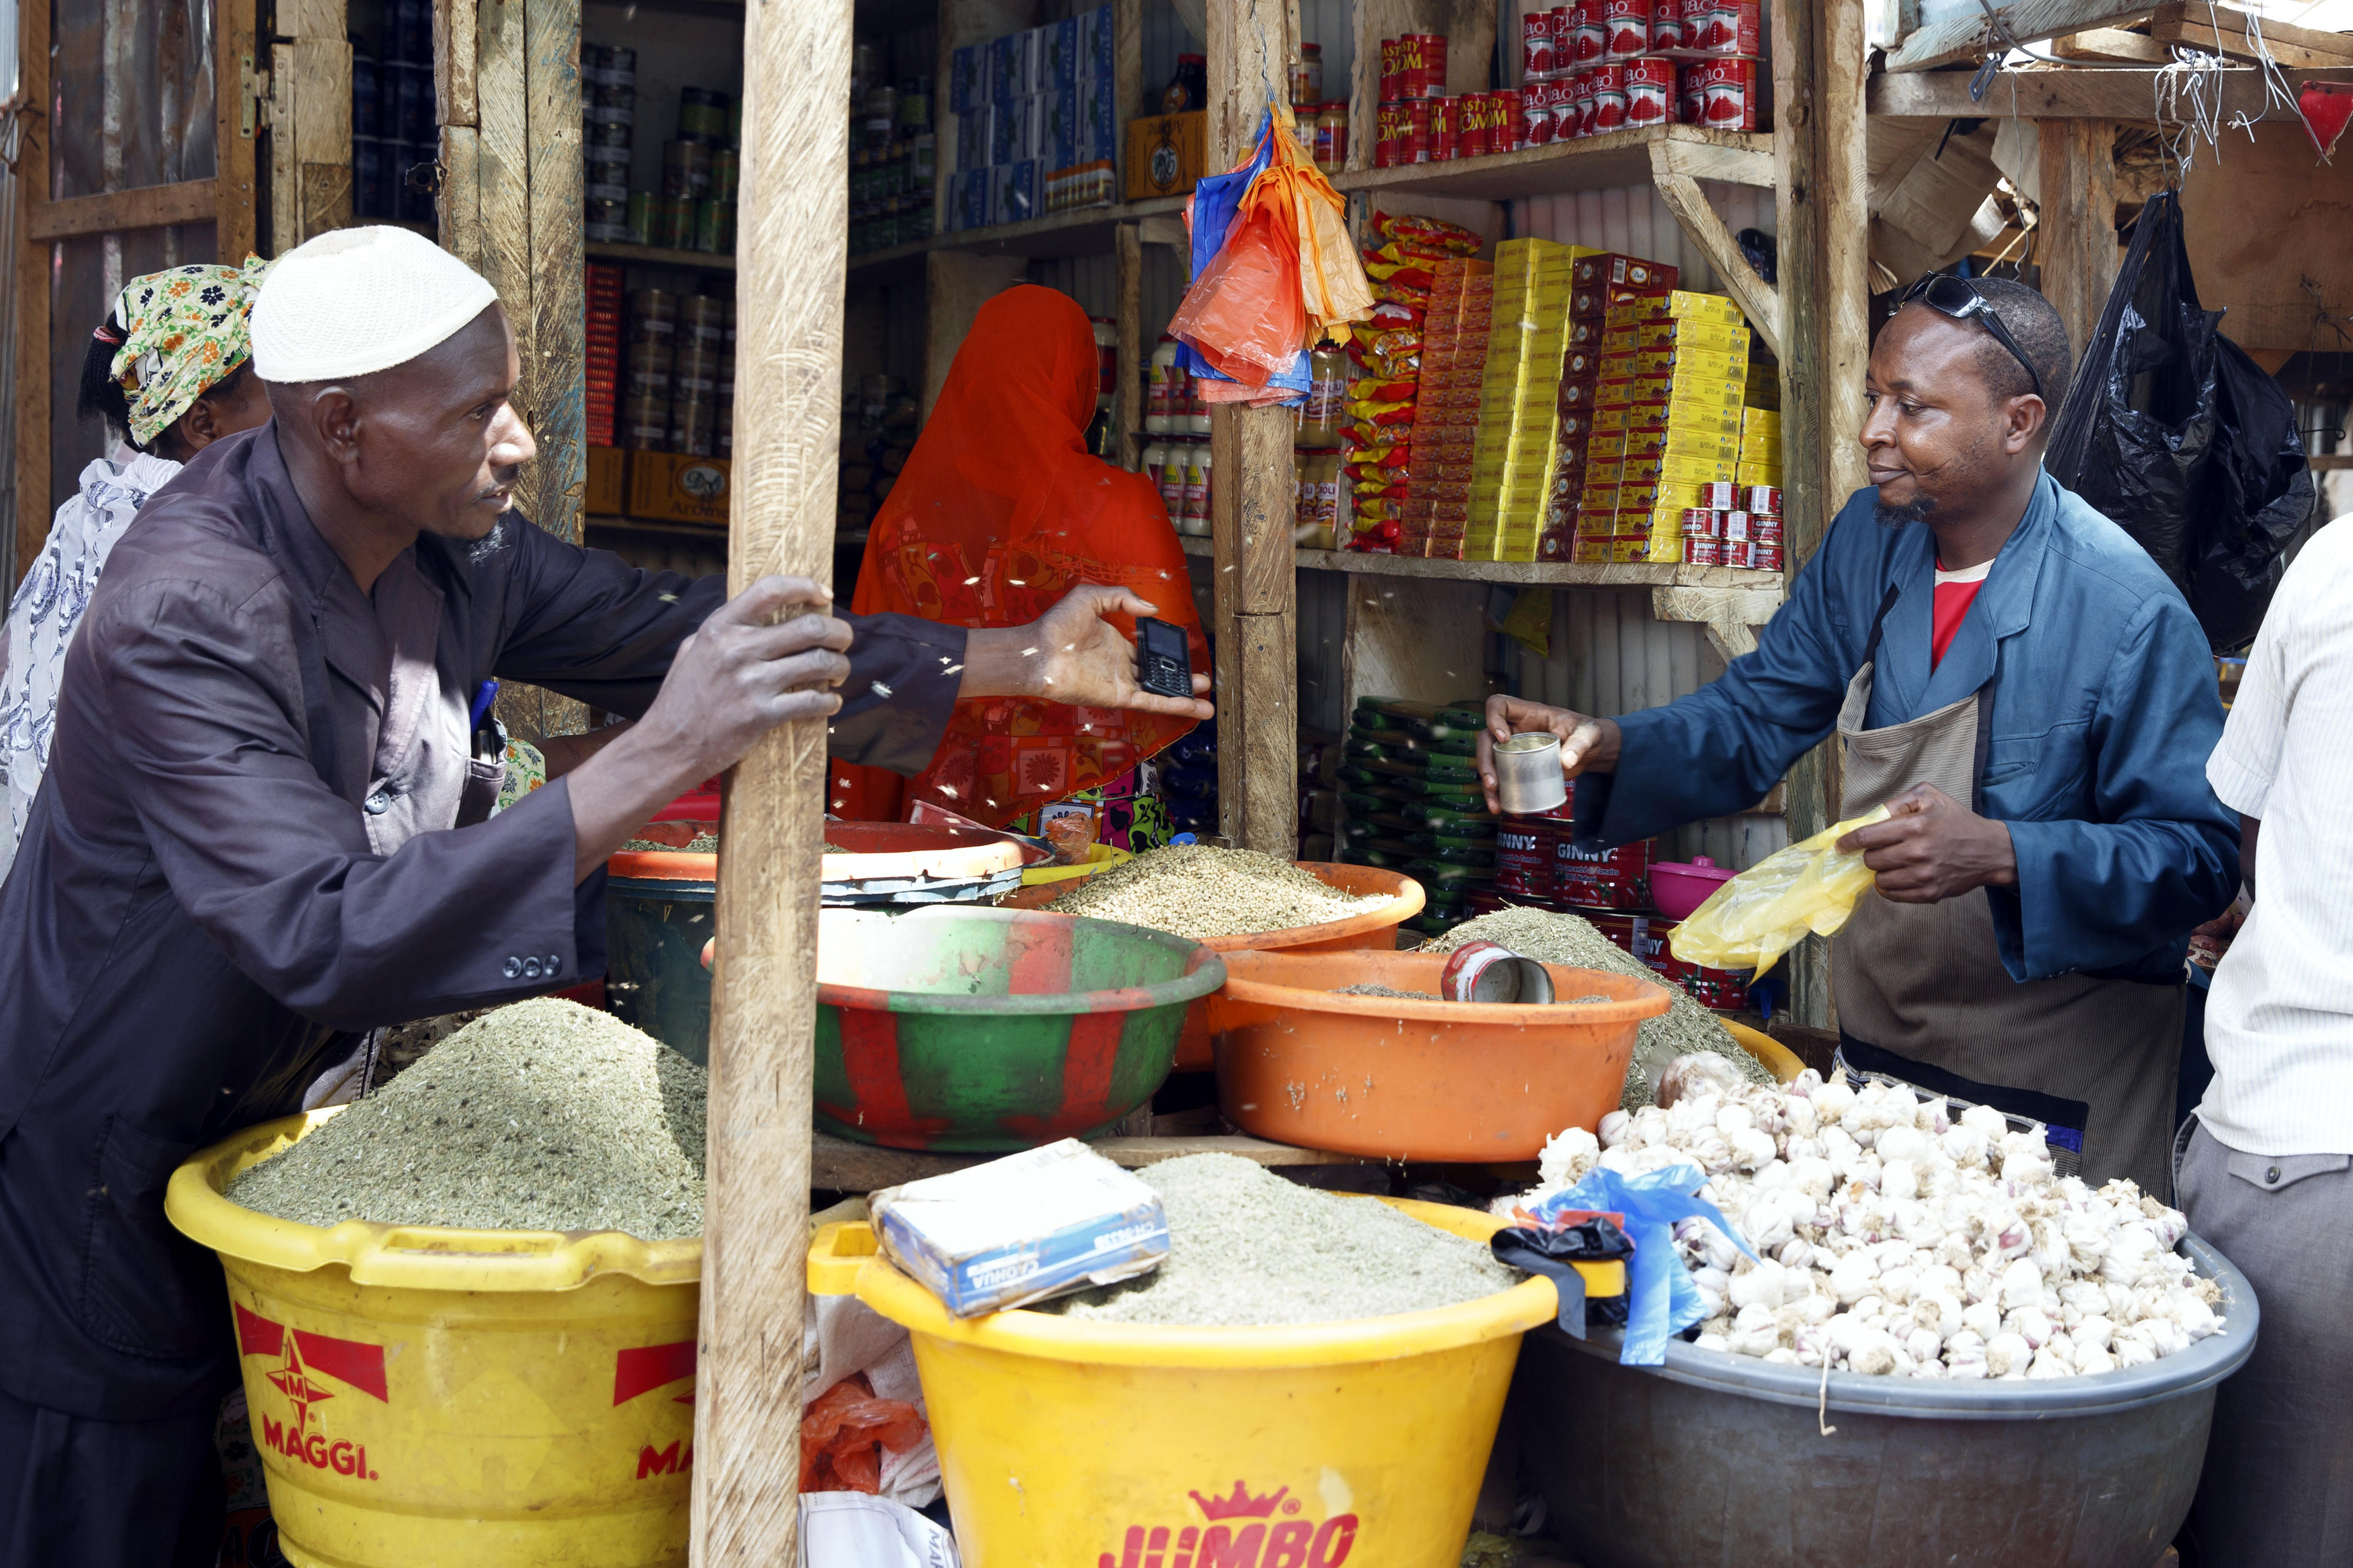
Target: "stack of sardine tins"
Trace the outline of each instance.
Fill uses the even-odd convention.
[[[1501,1214],[1570,1185],[1598,1165],[1630,1176],[1688,1163],[1707,1173],[1698,1194],[1717,1206],[1758,1255],[1753,1261],[1704,1218],[1679,1223],[1676,1246],[1711,1310],[1696,1344],[1775,1363],[1881,1375],[2044,1379],[2103,1373],[2155,1362],[2222,1330],[2219,1289],[2174,1249],[2187,1230],[2186,1217],[2119,1178],[2094,1189],[2075,1177],[2056,1177],[2041,1126],[2017,1131],[1998,1110],[1976,1105],[1953,1117],[1948,1101],[1896,1085],[1825,1083],[1810,1069],[1787,1086],[1752,1087],[1706,1070],[1688,1074],[1671,1103],[1606,1115],[1598,1136],[1570,1128],[1546,1147],[1537,1190],[1496,1203]]]

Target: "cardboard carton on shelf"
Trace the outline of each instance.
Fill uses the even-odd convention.
[[[1206,110],[1129,121],[1127,127],[1126,200],[1139,201],[1189,193],[1206,171]]]
[[[591,515],[616,515],[623,511],[627,498],[627,453],[622,449],[606,447],[590,446],[587,449],[587,470],[584,503],[585,510]]]
[[[642,451],[630,454],[626,515],[642,520],[687,522],[723,527],[729,521],[731,467],[727,459]]]

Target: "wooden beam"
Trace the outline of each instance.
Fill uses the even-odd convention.
[[[1139,224],[1121,223],[1115,232],[1116,360],[1113,417],[1117,437],[1116,457],[1122,467],[1134,472],[1140,463],[1143,411],[1141,303],[1142,237]]]
[[[222,265],[237,266],[255,249],[258,241],[256,163],[258,133],[262,106],[257,97],[263,84],[258,68],[258,27],[254,0],[218,0],[216,8],[216,172],[212,215],[216,229],[216,256]]]
[[[2014,117],[2031,119],[2078,118],[2148,122],[2158,119],[2160,73],[2155,70],[2030,68],[2000,71],[1982,100],[1971,100],[1968,92],[1970,72],[1882,74],[1870,79],[1867,96],[1870,114],[1943,121],[1955,118]],[[2293,110],[2268,106],[2261,73],[2247,68],[2220,71],[2221,118],[2227,121],[2239,117],[2295,119]],[[2317,73],[2286,72],[2292,92]]]
[[[12,589],[30,568],[45,542],[51,518],[50,405],[54,379],[51,364],[51,243],[30,237],[32,217],[50,192],[51,132],[46,110],[50,102],[51,5],[36,3],[18,5],[19,96],[27,108],[16,116],[19,138],[16,181],[19,204],[14,309],[16,487]]]
[[[270,166],[272,174],[269,220],[270,255],[281,256],[301,242],[302,235],[297,100],[299,75],[294,67],[294,47],[290,42],[275,42],[270,48]]]
[[[1669,140],[1651,142],[1648,151],[1653,174],[1667,174],[1769,188],[1776,183],[1776,163],[1769,138],[1742,138],[1738,140]]]
[[[1837,509],[1866,479],[1855,437],[1868,344],[1868,172],[1864,115],[1862,7],[1847,0],[1787,0],[1772,7],[1779,297],[1784,303],[1784,352],[1780,356],[1785,458],[1784,502],[1788,570],[1793,575],[1818,549]],[[1788,777],[1788,829],[1793,838],[1807,837],[1837,821],[1840,784],[1836,757],[1827,744],[1800,758]],[[1834,1021],[1825,943],[1809,939],[1794,954],[1791,1005],[1803,1022],[1826,1026]]]
[[[695,1568],[770,1568],[800,1562],[797,1502],[804,1293],[811,1155],[816,955],[827,721],[818,717],[771,731],[732,772],[723,811],[728,850],[718,868],[705,1221],[691,1560]],[[797,0],[745,7],[743,180],[739,237],[738,417],[729,543],[729,586],[739,593],[764,575],[780,573],[830,579],[839,446],[848,224],[846,168],[852,0]]]
[[[216,216],[218,183],[214,177],[169,184],[141,187],[40,203],[27,216],[27,237],[36,242],[213,219]]]
[[[434,59],[438,124],[472,127],[478,123],[475,41],[478,30],[476,0],[433,0]]]
[[[353,51],[341,30],[330,37],[299,37],[292,44],[292,65],[301,79],[296,91],[296,136],[301,239],[351,225],[353,212],[351,92]],[[406,174],[386,169],[385,176],[388,181]]]
[[[1719,278],[1777,358],[1782,354],[1784,306],[1778,289],[1758,277],[1721,216],[1694,176],[1659,166],[1666,161],[1658,157],[1670,144],[1653,144],[1654,186],[1687,237],[1701,247]]]
[[[2171,62],[2168,47],[2147,35],[2111,27],[2089,29],[2079,33],[2060,36],[2052,41],[2052,52],[2063,59],[2162,66]]]
[[[1784,598],[1778,590],[1669,587],[1654,587],[1652,591],[1652,616],[1656,620],[1700,623],[1712,647],[1726,661],[1756,649],[1755,629],[1767,623]]]
[[[2069,118],[2040,122],[2040,218],[2037,226],[2042,291],[2059,311],[2073,353],[2080,355],[2094,331],[2119,268],[2116,226],[2115,122]]]
[[[1947,64],[1978,60],[1999,47],[1994,27],[1980,0],[1950,0],[1934,6],[1933,17],[1899,37],[1886,54],[1884,68],[1890,72],[1915,72]],[[2120,6],[2116,0],[2010,0],[1991,5],[1991,14],[2008,26],[2008,43],[2030,44],[2068,34],[2132,22],[2147,14],[2146,0],[2138,6]]]
[[[1157,111],[1156,107],[1148,110],[1144,103],[1147,89],[1143,73],[1143,0],[1113,0],[1114,47],[1114,189],[1120,200],[1126,200],[1126,126],[1132,121]]]
[[[2353,63],[2353,35],[2299,27],[2248,16],[2246,13],[2209,5],[2203,0],[2193,5],[2176,0],[2157,6],[2150,22],[2150,37],[2159,41],[2255,62],[2267,53],[2272,61],[2282,68],[2341,70]]]
[[[1223,405],[1212,410],[1214,578],[1220,828],[1230,844],[1290,858],[1295,851],[1297,813],[1295,552],[1292,537],[1296,500],[1290,410]],[[1212,0],[1208,11],[1208,161],[1213,168],[1229,168],[1244,157],[1270,103],[1288,103],[1288,64],[1298,49],[1297,16],[1291,0]]]
[[[533,355],[525,367],[539,455],[522,481],[530,500],[526,512],[537,525],[573,543],[580,542],[586,488],[584,182],[579,56],[581,9],[576,0],[527,0],[524,41],[529,148],[528,176]],[[586,728],[586,710],[568,716]]]

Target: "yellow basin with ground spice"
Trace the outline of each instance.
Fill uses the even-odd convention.
[[[345,1222],[326,1230],[247,1210],[221,1195],[230,1178],[324,1123],[329,1110],[258,1125],[193,1156],[174,1173],[165,1197],[167,1217],[223,1261],[251,1422],[284,1552],[298,1568],[666,1568],[687,1561],[701,1238],[650,1243],[616,1233],[484,1231]]]

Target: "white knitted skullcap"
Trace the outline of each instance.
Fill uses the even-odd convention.
[[[294,384],[362,375],[406,363],[447,340],[497,300],[496,289],[466,264],[412,230],[385,226],[332,229],[285,253],[271,268],[251,308],[249,329],[254,371],[265,382]]]

